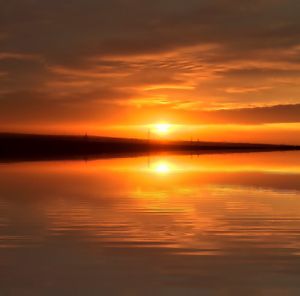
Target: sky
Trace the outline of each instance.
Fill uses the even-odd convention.
[[[282,143],[300,143],[300,0],[112,0],[12,0],[8,1],[0,0],[0,130],[45,133],[81,133],[133,137],[145,137],[149,127],[156,123],[171,123],[169,138],[192,138],[205,140],[240,141]]]

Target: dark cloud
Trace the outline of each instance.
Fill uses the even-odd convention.
[[[281,105],[265,107],[250,108],[246,108],[226,110],[208,111],[203,111],[199,113],[199,121],[202,123],[211,124],[220,123],[230,124],[228,123],[237,124],[262,124],[285,123],[296,123],[300,122],[300,104],[296,104],[294,105]]]
[[[64,63],[74,62],[91,54],[106,55],[119,55],[149,53],[167,51],[180,47],[206,43],[217,43],[229,48],[235,52],[257,50],[263,48],[279,48],[288,46],[299,45],[300,31],[298,13],[299,4],[298,0],[278,1],[227,1],[221,0],[213,1],[171,1],[115,0],[109,1],[83,0],[63,1],[56,0],[48,1],[18,0],[11,1],[1,1],[1,15],[2,31],[8,36],[3,45],[5,51],[16,51],[39,54],[43,54],[47,59]]]

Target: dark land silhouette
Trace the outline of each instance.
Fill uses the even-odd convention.
[[[300,146],[263,144],[243,143],[212,142],[196,141],[168,141],[150,140],[130,138],[120,138],[89,136],[45,135],[23,134],[16,134],[2,133],[0,136],[0,161],[5,162],[10,161],[27,160],[84,159],[141,155],[156,153],[167,152],[182,154],[224,153],[233,152],[252,152],[283,151],[300,150]]]

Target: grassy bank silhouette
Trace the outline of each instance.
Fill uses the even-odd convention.
[[[263,144],[243,143],[212,142],[196,141],[167,141],[149,140],[130,138],[118,138],[90,136],[45,135],[23,134],[16,134],[2,133],[0,136],[0,160],[4,161],[15,160],[63,159],[84,158],[89,158],[119,155],[137,155],[162,152],[193,154],[216,152],[220,153],[224,152],[281,151],[300,150],[300,146]]]

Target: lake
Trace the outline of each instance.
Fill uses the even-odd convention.
[[[270,153],[248,153],[214,154],[191,156],[158,155],[133,158],[120,158],[79,161],[4,163],[0,165],[0,296],[47,295],[196,295],[213,296],[218,295],[269,296],[300,295],[300,152],[274,152]]]

